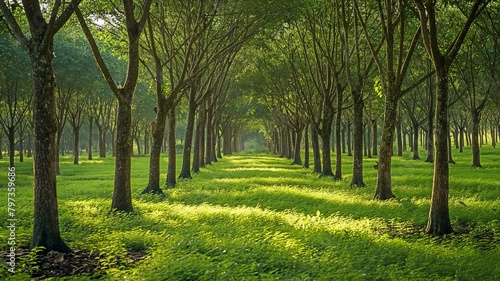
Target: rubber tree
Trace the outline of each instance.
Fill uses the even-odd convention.
[[[470,113],[471,127],[472,166],[477,168],[481,167],[480,154],[479,130],[482,113],[490,100],[489,96],[492,94],[494,81],[495,65],[497,62],[497,48],[494,47],[498,42],[486,34],[479,34],[479,31],[475,31],[472,37],[465,43],[464,50],[457,58],[457,68],[462,87],[458,86],[463,89],[457,89],[459,99],[464,106]],[[478,41],[479,36],[482,38],[481,43],[473,43]],[[477,61],[484,62],[478,65]]]
[[[434,171],[431,202],[426,232],[432,235],[442,235],[452,233],[453,229],[450,221],[448,201],[449,187],[448,140],[449,129],[448,110],[449,74],[451,66],[457,55],[473,22],[486,7],[490,1],[479,0],[475,0],[465,18],[463,24],[451,42],[447,42],[448,45],[442,50],[440,36],[438,29],[438,20],[439,16],[445,17],[447,15],[439,12],[434,1],[414,0],[419,13],[422,36],[425,48],[433,64],[436,82],[435,135],[434,145],[435,153]]]
[[[354,2],[355,13],[357,14],[362,29],[377,67],[385,103],[384,108],[384,118],[378,165],[378,169],[377,186],[374,197],[375,199],[384,200],[396,197],[392,192],[391,167],[391,158],[393,154],[393,143],[399,100],[404,92],[401,89],[413,54],[417,44],[420,33],[418,26],[414,26],[408,17],[409,14],[405,12],[408,7],[407,2],[401,0],[396,2],[379,0],[376,4],[376,8],[378,12],[378,16],[377,20],[381,28],[381,33],[373,33],[368,28],[367,21],[367,17],[363,16],[366,11],[370,11],[369,7],[364,7],[359,5],[358,1]],[[407,36],[407,27],[415,29],[412,36]],[[380,46],[385,52],[378,52]],[[384,54],[384,59],[381,59],[380,54]],[[378,35],[379,39],[375,39]]]
[[[111,207],[111,211],[133,212],[131,192],[131,157],[133,148],[131,136],[132,110],[132,101],[137,84],[139,73],[139,65],[140,61],[139,52],[139,40],[148,18],[152,0],[146,0],[140,5],[132,0],[123,0],[122,4],[123,26],[126,32],[128,46],[127,55],[127,73],[124,79],[124,85],[117,85],[101,54],[94,38],[83,14],[77,9],[76,14],[81,27],[88,41],[93,54],[105,80],[118,102],[117,117],[116,124],[117,124],[115,170],[114,188]],[[135,16],[141,13],[138,18]]]
[[[52,250],[69,253],[70,249],[61,237],[59,228],[56,184],[56,172],[53,163],[55,156],[56,113],[55,82],[53,64],[54,52],[53,48],[54,36],[67,22],[82,0],[74,0],[64,4],[59,0],[54,1],[49,4],[41,3],[37,0],[23,0],[22,5],[10,5],[9,1],[1,0],[0,5],[0,10],[12,33],[21,46],[28,54],[30,61],[32,76],[34,111],[33,110],[35,140],[34,183],[34,217],[33,234],[30,247],[43,246],[45,253]],[[29,30],[23,30],[19,23],[20,19],[15,16],[22,16],[27,23]],[[17,13],[13,9],[22,9],[22,13]]]

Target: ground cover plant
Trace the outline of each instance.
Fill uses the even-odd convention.
[[[41,261],[33,251],[28,251],[33,221],[32,158],[16,165],[16,218],[16,240],[19,251],[18,272],[14,275],[8,273],[4,262],[0,268],[1,278],[25,280],[31,277],[50,278],[48,267],[55,268],[52,275],[74,273],[66,279],[84,280],[95,278],[107,280],[500,280],[500,158],[497,150],[484,146],[482,152],[483,168],[471,168],[471,153],[467,148],[463,154],[455,154],[456,165],[451,166],[450,213],[455,234],[433,237],[424,234],[430,199],[432,179],[432,164],[410,159],[409,155],[393,158],[393,183],[397,200],[381,201],[372,200],[376,180],[375,159],[365,159],[364,164],[366,188],[350,188],[352,158],[345,156],[343,160],[344,180],[335,182],[331,177],[320,177],[286,159],[270,154],[237,154],[228,156],[205,168],[191,180],[181,180],[174,189],[165,189],[165,197],[139,194],[147,184],[148,157],[132,158],[132,180],[134,212],[129,214],[108,214],[112,196],[114,159],[108,158],[81,162],[79,166],[74,166],[70,157],[61,158],[61,174],[58,178],[58,193],[61,234],[75,252],[63,256],[51,253]],[[1,213],[0,243],[4,260],[8,245],[7,213],[5,203]],[[0,182],[0,201],[6,202],[7,172]],[[0,160],[1,170],[7,171],[8,160]]]

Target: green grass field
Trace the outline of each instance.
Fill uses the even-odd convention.
[[[165,198],[139,194],[147,183],[149,158],[132,158],[132,184],[135,213],[130,214],[108,214],[113,188],[114,158],[85,161],[75,167],[69,157],[61,158],[61,174],[58,178],[58,191],[61,233],[72,249],[98,252],[99,268],[106,273],[98,278],[114,280],[500,280],[500,150],[489,147],[482,147],[482,169],[471,168],[470,150],[454,154],[457,164],[451,166],[450,214],[456,234],[440,237],[430,237],[423,233],[427,220],[432,182],[432,164],[411,160],[409,156],[393,158],[393,191],[399,199],[385,202],[373,201],[376,178],[375,159],[365,159],[365,188],[350,188],[351,159],[345,155],[343,166],[344,180],[339,182],[312,174],[310,169],[289,165],[292,161],[265,154],[243,154],[228,156],[204,169],[191,180],[180,181],[175,189],[166,190]],[[28,246],[32,229],[32,159],[17,164],[16,225],[17,243]],[[0,160],[0,185],[0,249],[7,250],[7,171],[8,159]],[[2,265],[0,275],[25,281],[29,273],[18,273],[12,277]],[[128,257],[129,252],[143,253],[143,259],[133,263]],[[29,272],[31,264],[26,260],[18,262]],[[68,277],[85,281],[93,276]],[[166,172],[166,156],[161,169]]]

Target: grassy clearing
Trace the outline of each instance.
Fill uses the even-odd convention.
[[[368,188],[350,188],[351,158],[345,157],[343,168],[344,180],[339,182],[312,174],[310,169],[289,165],[291,161],[264,154],[239,155],[229,156],[206,168],[192,180],[179,181],[178,187],[166,191],[166,198],[138,195],[147,184],[148,158],[133,158],[132,181],[135,213],[108,215],[112,195],[114,158],[82,162],[81,166],[73,166],[70,158],[63,158],[58,185],[61,233],[72,248],[98,251],[99,267],[107,274],[101,279],[122,280],[500,280],[500,151],[485,147],[482,154],[483,169],[470,168],[470,153],[455,154],[456,165],[451,166],[450,214],[457,233],[437,239],[423,234],[427,219],[432,181],[432,164],[396,157],[393,161],[393,175],[394,192],[399,199],[386,202],[372,201],[377,172],[372,167],[377,159],[365,159],[365,180]],[[17,200],[17,242],[25,245],[29,244],[32,222],[32,161],[16,166]],[[0,244],[5,250],[7,235],[6,210],[0,213]],[[126,257],[129,252],[142,252],[145,258],[135,263]],[[0,194],[0,202],[6,202],[6,190]],[[29,275],[17,273],[18,280],[23,280]],[[0,166],[6,171],[7,161],[2,159]],[[85,280],[92,276],[80,276],[70,278]],[[3,191],[7,181],[6,177],[0,184]],[[2,266],[0,276],[7,274]]]

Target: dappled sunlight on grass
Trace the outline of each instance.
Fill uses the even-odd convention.
[[[427,221],[432,183],[432,164],[396,157],[393,161],[393,190],[398,199],[386,201],[372,200],[377,171],[372,167],[376,159],[366,159],[364,164],[366,188],[350,188],[352,157],[345,157],[343,180],[336,182],[330,177],[321,177],[299,166],[290,165],[290,160],[265,154],[253,155],[234,154],[204,168],[190,180],[179,181],[177,187],[164,190],[165,196],[139,195],[147,183],[149,158],[143,157],[132,158],[132,188],[134,213],[109,213],[114,182],[114,159],[106,158],[76,166],[66,158],[58,178],[60,225],[62,236],[73,249],[85,249],[99,252],[99,261],[110,279],[119,280],[472,280],[497,280],[500,275],[500,269],[494,265],[500,262],[500,235],[498,184],[500,167],[490,160],[488,169],[472,169],[464,162],[452,167],[450,181],[450,214],[453,225],[461,232],[443,237],[429,237],[423,233]],[[32,189],[23,187],[33,183],[31,173],[32,163],[19,167],[19,200],[28,207],[19,209],[19,216],[26,217],[19,225],[19,240],[28,244],[32,225]],[[145,259],[132,263],[126,255],[131,252],[140,252]],[[0,229],[0,242],[6,242],[5,214],[0,215],[4,223]],[[165,179],[163,159],[161,184]]]

